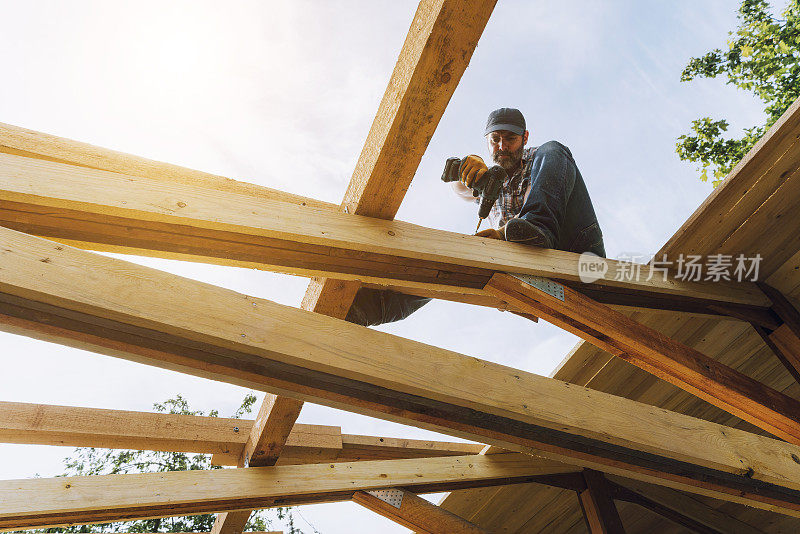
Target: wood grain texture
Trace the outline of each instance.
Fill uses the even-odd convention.
[[[481,1],[423,0],[418,7],[377,112],[365,141],[343,201],[342,206],[350,213],[385,219],[393,219],[448,103],[469,63],[473,52],[494,8],[495,0]]]
[[[242,458],[245,444],[252,433],[254,420],[195,416],[10,402],[0,402],[0,443],[36,444],[44,445],[185,452],[213,454],[213,465],[237,465]],[[293,426],[279,460],[282,464],[320,463],[334,460],[345,461],[416,458],[478,454],[484,446],[479,444],[408,439],[391,437],[343,434],[338,426],[299,424]]]
[[[553,296],[508,274],[495,274],[486,288],[517,306],[529,304],[531,312],[591,342],[600,348],[761,428],[784,440],[800,445],[800,402],[769,387],[709,357],[587,297],[569,288],[564,288],[564,299]]]
[[[0,225],[94,249],[259,268],[304,275],[333,275],[362,281],[453,294],[454,300],[467,295],[492,300],[482,289],[494,271],[520,272],[556,278],[567,283],[580,284],[579,255],[562,251],[546,250],[428,228],[398,221],[386,221],[238,194],[0,154]],[[643,268],[641,278],[632,281],[621,275],[627,264],[607,259],[607,276],[585,287],[592,297],[614,304],[684,310],[705,313],[719,313],[714,306],[754,313],[767,313],[771,301],[752,283],[679,282]],[[308,307],[323,293],[324,281],[313,282],[305,298]],[[355,284],[349,284],[345,296],[338,282],[324,291],[337,291],[337,303],[348,298]],[[350,308],[338,303],[333,308]]]
[[[259,198],[276,200],[317,207],[323,209],[336,209],[335,205],[329,203],[292,194],[254,184],[152,160],[129,154],[7,124],[0,123],[0,153],[18,155],[41,160],[62,163],[118,173],[135,175],[178,184],[189,184],[219,191],[242,193]]]
[[[294,466],[283,466],[202,471],[181,471],[157,473],[17,480],[0,482],[0,529],[11,529],[72,523],[97,523],[123,519],[146,518],[290,505],[302,503],[349,500],[355,491],[381,489],[402,486],[426,492],[452,488],[516,483],[550,470],[531,462],[529,456],[518,454],[487,456],[464,456],[448,458],[400,460]]]
[[[794,503],[800,466],[792,458],[800,448],[765,438],[433,347],[302,310],[292,308],[0,228],[0,295],[3,329],[158,366],[277,393],[502,446],[507,449],[533,452],[553,459],[791,513],[800,508],[800,493]]]
[[[448,511],[444,510],[411,492],[400,489],[403,494],[401,504],[399,508],[363,491],[356,491],[351,500],[405,527],[412,529],[418,534],[489,534],[489,531],[479,527]]]

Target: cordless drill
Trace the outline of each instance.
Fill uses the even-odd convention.
[[[480,227],[481,223],[489,214],[493,205],[499,197],[501,188],[507,177],[506,171],[500,165],[496,165],[488,169],[480,179],[475,181],[471,186],[474,198],[480,196],[480,202],[478,212],[479,221],[476,230],[476,234]],[[447,158],[442,177],[442,182],[449,182],[460,181],[460,168],[462,164],[462,160],[455,157]]]

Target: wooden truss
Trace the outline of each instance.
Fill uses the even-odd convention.
[[[495,5],[487,1],[422,0],[341,206],[119,153],[7,125],[0,125],[0,324],[2,330],[269,392],[254,421],[0,402],[0,441],[8,442],[213,453],[215,463],[241,469],[7,481],[0,483],[0,530],[218,511],[214,532],[241,533],[252,508],[350,499],[419,532],[486,532],[414,494],[533,481],[576,491],[592,532],[622,532],[614,499],[642,505],[700,532],[721,532],[736,521],[717,511],[677,510],[664,503],[685,491],[800,517],[800,402],[630,318],[628,310],[641,308],[733,318],[751,323],[795,375],[800,378],[800,316],[783,294],[765,285],[679,281],[645,265],[638,280],[614,279],[626,266],[608,259],[609,275],[591,284],[580,283],[577,255],[428,229],[393,219],[429,141]],[[761,436],[343,322],[357,289],[363,285],[499,308],[547,320],[779,438]],[[313,277],[300,310],[85,251],[109,251],[262,269]],[[457,436],[491,446],[346,435],[337,427],[295,424],[304,400]],[[782,146],[785,130],[800,117],[796,104],[762,141],[748,161],[767,158]],[[403,503],[391,506],[367,491],[395,490]]]

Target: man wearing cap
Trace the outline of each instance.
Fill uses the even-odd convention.
[[[525,148],[529,136],[524,117],[518,109],[500,108],[490,113],[484,133],[493,161],[505,169],[508,177],[489,216],[492,227],[475,235],[536,246],[580,253],[589,252],[605,257],[603,237],[586,186],[569,149],[557,141],[549,141],[537,147]],[[391,291],[360,288],[345,320],[367,326],[402,320],[432,299],[408,295]],[[451,184],[458,195],[471,202],[477,202],[470,189],[489,169],[480,156],[470,155],[463,159],[459,172],[460,181]]]
[[[481,231],[477,235],[537,246],[580,253],[591,252],[600,256],[605,256],[602,234],[585,184],[569,149],[557,141],[549,141],[538,147],[525,148],[529,135],[523,115],[518,109],[500,108],[489,115],[485,131],[488,147],[494,162],[506,170],[508,177],[489,216],[493,228]],[[453,188],[463,198],[475,203],[470,187],[488,170],[480,156],[472,155],[464,159],[460,169],[461,182],[453,182]]]

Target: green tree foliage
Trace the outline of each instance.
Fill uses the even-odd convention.
[[[172,471],[220,469],[211,465],[211,455],[150,451],[116,450],[89,448],[76,448],[74,455],[65,459],[66,472],[60,476],[86,476],[110,474],[141,473]],[[215,521],[215,514],[198,515],[91,525],[82,525],[65,528],[53,528],[27,532],[48,533],[152,532],[209,532]],[[269,531],[273,526],[290,534],[304,534],[295,524],[292,508],[274,508],[252,513],[244,531]],[[188,403],[180,394],[175,397],[154,405],[155,411],[162,413],[218,417],[218,410],[213,410],[206,414],[201,411],[191,410]],[[249,393],[232,417],[239,418],[251,412],[256,396]],[[275,526],[275,520],[281,521],[286,526]]]
[[[712,174],[715,188],[766,131],[800,95],[800,0],[790,0],[779,19],[772,16],[767,0],[743,0],[738,12],[739,25],[735,31],[729,33],[728,50],[715,49],[701,57],[692,58],[682,73],[680,81],[690,81],[696,78],[713,78],[723,75],[727,77],[727,83],[751,92],[763,102],[766,119],[766,123],[745,129],[741,137],[732,139],[723,137],[730,124],[725,120],[713,120],[707,116],[692,122],[692,134],[683,135],[677,139],[676,151],[681,159],[697,163],[703,182]]]

